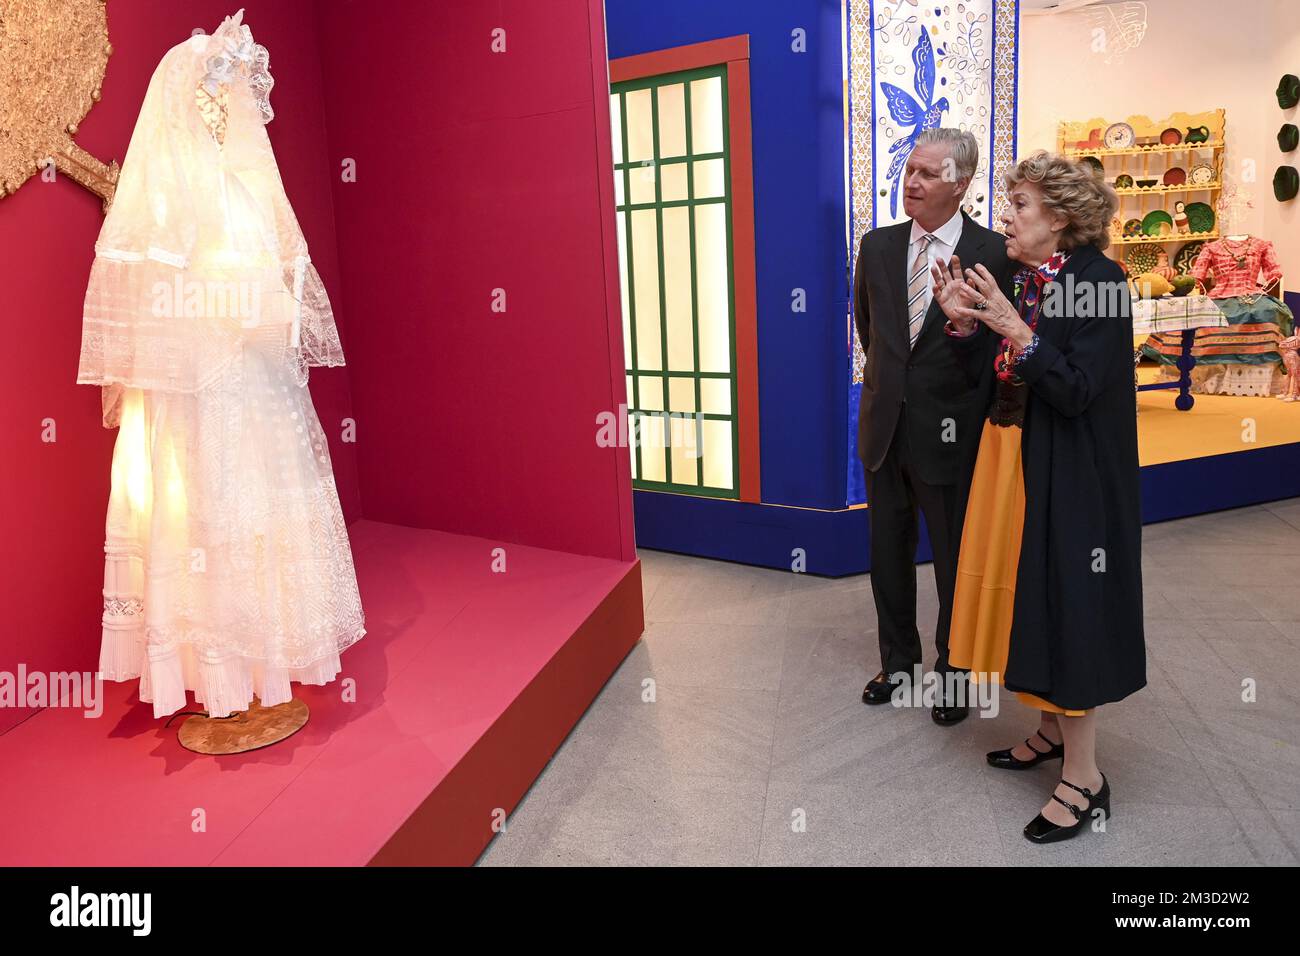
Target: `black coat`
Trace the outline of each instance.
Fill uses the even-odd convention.
[[[1141,567],[1141,511],[1130,302],[1121,267],[1090,245],[1076,248],[1057,277],[1060,306],[1049,314],[1053,301],[1045,296],[1036,329],[1041,344],[1017,369],[1029,387],[1022,436],[1022,456],[1026,503],[1005,685],[1010,690],[1030,692],[1066,709],[1086,709],[1124,698],[1146,684]],[[995,389],[993,366],[1000,338],[982,325],[969,339],[945,336],[984,395],[986,409]],[[1120,283],[1110,309],[1097,283]]]
[[[945,318],[937,302],[932,300],[915,347],[911,348],[906,303],[906,272],[911,220],[869,231],[861,239],[854,280],[854,318],[865,355],[858,424],[858,453],[867,471],[877,471],[890,447],[904,401],[911,465],[927,484],[955,484],[966,480],[986,407],[946,342]],[[982,262],[1010,293],[1010,278],[1014,271],[1006,255],[1004,237],[977,224],[963,212],[963,227],[954,252],[965,268]]]

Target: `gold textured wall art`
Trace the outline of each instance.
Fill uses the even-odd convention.
[[[52,159],[58,171],[99,195],[108,209],[120,171],[117,162],[104,164],[72,142],[79,125],[101,94],[101,86],[112,49],[108,35],[105,0],[0,0],[0,197],[13,193]]]

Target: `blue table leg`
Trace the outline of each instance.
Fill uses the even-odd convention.
[[[1176,365],[1180,372],[1178,383],[1179,393],[1175,400],[1175,407],[1182,411],[1189,411],[1193,406],[1195,401],[1194,397],[1190,392],[1191,379],[1190,374],[1196,363],[1195,357],[1192,353],[1196,329],[1184,329],[1182,333],[1182,345],[1181,354],[1177,361]]]

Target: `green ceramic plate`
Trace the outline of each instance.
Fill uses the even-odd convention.
[[[1213,230],[1215,223],[1215,215],[1211,206],[1202,202],[1194,202],[1186,205],[1185,210],[1188,220],[1188,228],[1195,233],[1209,232]]]
[[[1142,223],[1142,230],[1144,235],[1155,237],[1173,233],[1173,219],[1166,210],[1153,210],[1144,217]],[[1167,226],[1167,230],[1162,229],[1162,225]],[[1189,226],[1190,224],[1190,205],[1189,208]]]

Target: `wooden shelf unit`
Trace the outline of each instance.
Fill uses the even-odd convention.
[[[1172,218],[1174,198],[1190,202],[1205,202],[1215,209],[1216,220],[1212,231],[1200,233],[1171,233],[1153,236],[1124,237],[1121,232],[1111,232],[1111,258],[1122,259],[1122,248],[1142,243],[1157,243],[1168,247],[1170,262],[1174,260],[1175,247],[1188,242],[1211,240],[1219,237],[1217,200],[1222,188],[1223,157],[1226,146],[1224,109],[1197,113],[1177,113],[1156,122],[1144,115],[1130,116],[1122,121],[1132,127],[1137,138],[1158,136],[1167,128],[1175,128],[1185,137],[1189,128],[1208,127],[1209,135],[1207,142],[1150,145],[1121,148],[1078,148],[1077,143],[1090,139],[1096,129],[1104,136],[1106,128],[1119,120],[1095,117],[1084,121],[1059,123],[1057,149],[1062,154],[1073,157],[1093,156],[1102,162],[1108,182],[1114,183],[1117,176],[1127,173],[1133,180],[1156,179],[1159,184],[1152,187],[1128,187],[1115,189],[1121,201],[1115,218],[1121,224],[1133,218],[1142,220],[1152,211],[1163,208]],[[1189,177],[1192,167],[1206,162],[1215,169],[1212,181],[1201,184],[1162,185],[1166,169],[1179,165]]]

